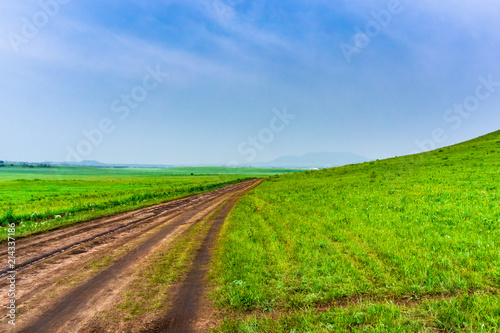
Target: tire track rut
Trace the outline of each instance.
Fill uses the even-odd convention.
[[[22,263],[18,265],[19,299],[20,312],[15,332],[78,332],[82,322],[92,315],[91,310],[101,298],[110,296],[104,292],[116,289],[139,268],[142,260],[155,252],[159,245],[172,241],[185,228],[196,223],[223,206],[233,206],[228,204],[259,184],[261,180],[251,180],[225,187],[219,190],[182,199],[131,212],[97,220],[23,240],[18,253]],[[113,252],[119,251],[119,257],[109,264],[72,284],[60,286],[66,276],[72,276],[94,258],[100,258]],[[214,234],[211,228],[208,234]]]

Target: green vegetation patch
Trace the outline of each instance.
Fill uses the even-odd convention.
[[[255,177],[251,175],[250,169],[232,169],[223,174],[222,168],[185,168],[181,170],[167,169],[155,170],[133,169],[112,169],[77,167],[27,168],[20,166],[8,167],[0,167],[0,242],[7,238],[7,225],[13,222],[17,224],[16,238],[22,237],[96,218],[110,215],[221,188],[227,185]],[[196,172],[215,172],[220,174],[206,175],[197,175]],[[245,175],[231,174],[234,170],[245,173]],[[256,173],[266,173],[264,169],[257,169]]]
[[[253,311],[278,313],[311,307],[316,308],[342,300],[354,300],[360,297],[394,300],[445,295],[450,298],[436,313],[459,307],[457,295],[469,292],[495,293],[500,284],[500,216],[499,197],[500,171],[499,167],[500,131],[462,144],[422,154],[324,170],[271,177],[239,202],[224,227],[210,277],[217,288],[213,295],[220,310],[243,314]],[[490,296],[490,300],[498,307],[497,296]],[[234,328],[247,322],[236,321]],[[410,324],[408,330],[419,330]]]
[[[287,313],[251,314],[244,319],[226,318],[215,332],[354,332],[457,332],[461,331],[472,332],[496,332],[500,325],[500,297],[488,295],[472,295],[464,294],[452,299],[427,300],[421,303],[406,305],[398,305],[391,302],[377,303],[366,301],[350,305],[346,307],[337,307],[319,311],[313,308],[307,308]]]

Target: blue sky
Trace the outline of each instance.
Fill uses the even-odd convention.
[[[453,144],[499,129],[500,83],[500,22],[497,18],[500,3],[491,1],[332,1],[320,0],[298,1],[199,0],[165,1],[102,0],[94,2],[71,0],[22,1],[0,3],[0,120],[0,159],[23,161],[91,159],[112,163],[210,164],[249,164],[291,154],[299,155],[311,152],[352,152],[374,159],[408,154],[425,149]],[[454,111],[454,105],[465,101],[472,111]],[[357,50],[348,60],[345,55],[346,45]],[[285,122],[278,123],[277,113],[291,115]]]

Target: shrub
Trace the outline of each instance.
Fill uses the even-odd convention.
[[[12,208],[10,206],[6,211],[4,215],[0,218],[0,226],[8,226],[12,223],[15,222],[15,219]]]

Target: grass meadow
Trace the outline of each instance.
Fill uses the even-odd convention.
[[[106,216],[215,189],[250,178],[267,176],[292,170],[231,168],[211,168],[135,169],[122,169],[77,167],[27,168],[17,165],[0,167],[0,242],[6,239],[8,230],[5,226],[13,222],[17,224],[16,233],[17,238],[46,231],[95,218]]]
[[[500,131],[465,143],[421,154],[330,169],[271,177],[239,202],[226,222],[219,241],[210,277],[214,288],[212,296],[224,319],[218,330],[225,332],[349,332],[353,331],[398,332],[497,332],[500,327],[500,167]]]

